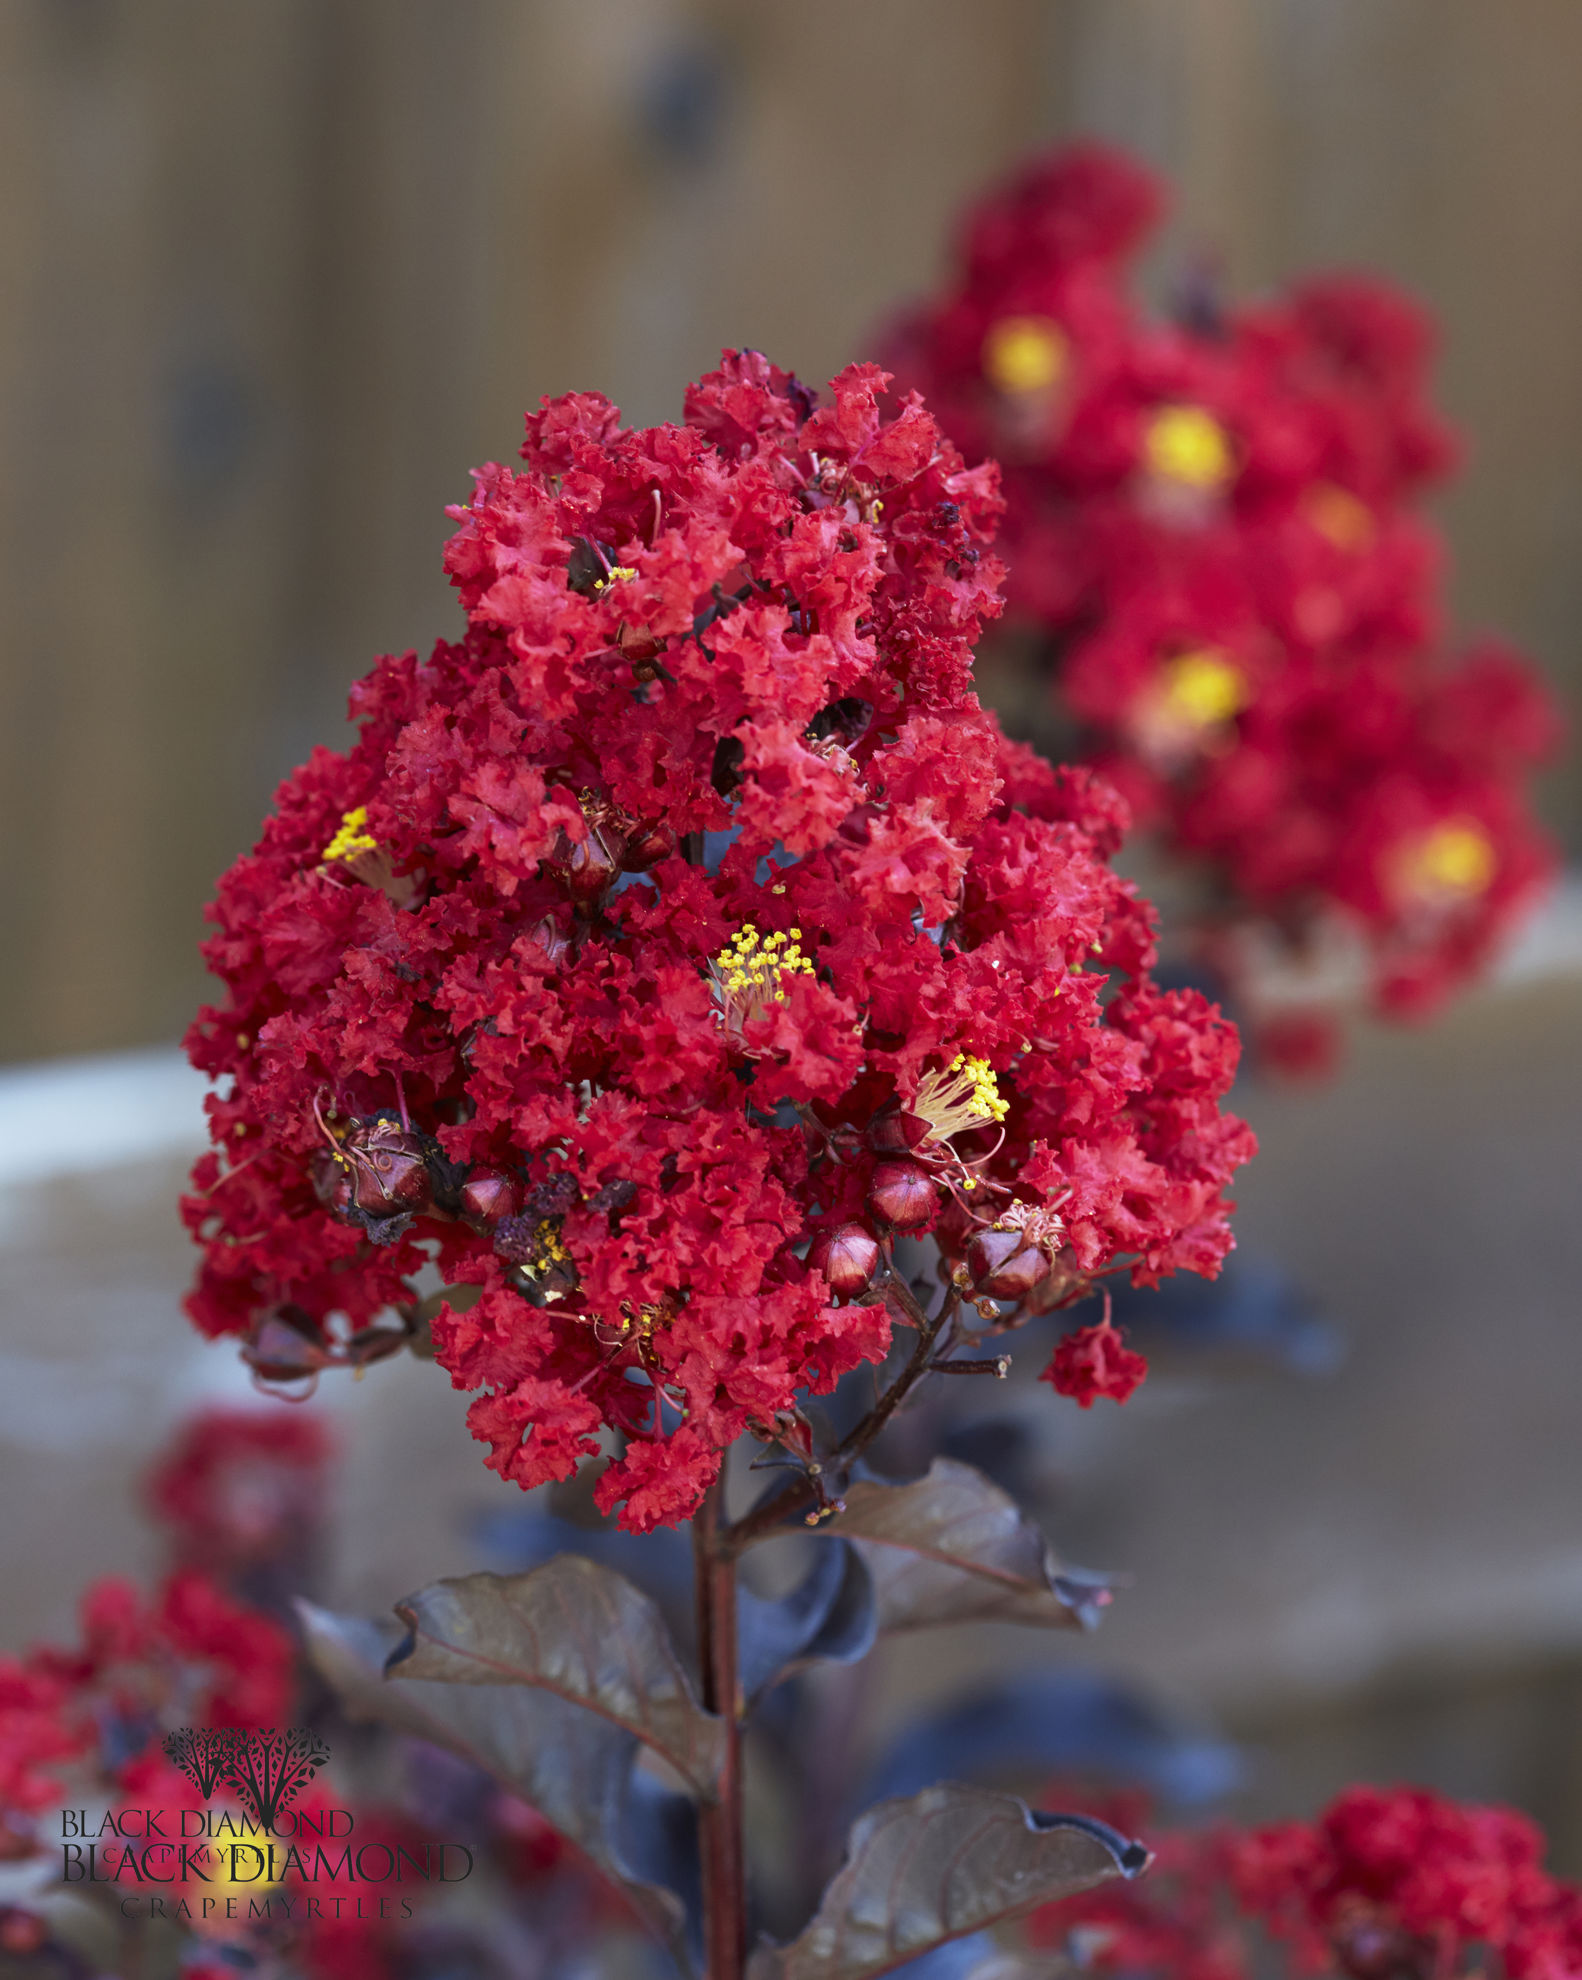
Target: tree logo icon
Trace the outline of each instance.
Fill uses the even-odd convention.
[[[263,1830],[271,1832],[276,1820],[329,1758],[329,1748],[315,1731],[304,1727],[260,1729],[218,1728],[183,1728],[166,1736],[162,1749],[208,1800],[224,1785],[234,1789]]]

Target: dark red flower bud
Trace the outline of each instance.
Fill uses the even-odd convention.
[[[290,1382],[314,1375],[330,1359],[312,1319],[298,1307],[287,1306],[265,1315],[255,1323],[242,1350],[242,1358],[264,1379],[280,1382]]]
[[[21,1956],[37,1953],[45,1944],[48,1934],[47,1922],[36,1913],[17,1907],[0,1908],[0,1951]]]
[[[1354,1980],[1401,1980],[1401,1976],[1430,1973],[1435,1963],[1433,1942],[1410,1936],[1384,1916],[1343,1922],[1334,1932],[1333,1943],[1337,1966]]]
[[[675,831],[661,820],[650,823],[637,825],[627,837],[621,864],[625,872],[645,872],[668,857],[676,850]]]
[[[352,1187],[350,1166],[346,1159],[326,1148],[315,1151],[310,1168],[312,1183],[316,1198],[322,1207],[338,1217],[343,1217],[352,1204]]]
[[[904,1161],[881,1161],[876,1165],[869,1191],[869,1207],[877,1218],[896,1229],[910,1230],[923,1228],[931,1222],[939,1207],[940,1193],[937,1184],[915,1163]]]
[[[606,828],[602,831],[589,831],[581,841],[573,841],[562,828],[547,862],[550,871],[566,888],[573,900],[581,902],[596,900],[610,888],[620,869],[619,853],[624,848],[620,836]],[[612,850],[606,839],[613,839],[616,850]]]
[[[879,1259],[879,1247],[873,1234],[860,1222],[847,1222],[818,1234],[809,1248],[807,1260],[810,1267],[822,1273],[834,1293],[846,1297],[854,1297],[867,1289],[872,1282]]]
[[[457,1200],[462,1220],[478,1231],[491,1231],[503,1218],[517,1214],[517,1190],[510,1176],[498,1169],[480,1166],[472,1169],[458,1191]]]
[[[865,1138],[873,1152],[884,1155],[909,1155],[927,1136],[930,1130],[927,1122],[892,1105],[873,1118],[868,1125]]]
[[[974,1294],[1002,1300],[1020,1300],[1033,1290],[1049,1272],[1049,1261],[1038,1246],[1030,1243],[1022,1230],[989,1230],[976,1232],[966,1248],[966,1261]]]
[[[553,916],[545,915],[531,930],[531,939],[541,945],[552,965],[558,965],[569,952],[572,946],[570,938]]]
[[[431,1201],[431,1180],[427,1159],[428,1147],[423,1136],[404,1128],[399,1120],[380,1116],[352,1127],[342,1142],[338,1160],[348,1164],[351,1184],[351,1207],[380,1219],[423,1210]]]

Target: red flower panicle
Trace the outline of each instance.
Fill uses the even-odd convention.
[[[954,1259],[986,1228],[1038,1250],[1047,1306],[1124,1261],[1143,1284],[1181,1267],[1213,1274],[1229,1244],[1223,1188],[1253,1141],[1218,1105],[1235,1070],[1236,1035],[1199,996],[1156,988],[1150,911],[1108,868],[1126,807],[1088,772],[1057,773],[1002,737],[971,691],[971,644],[997,607],[995,470],[968,468],[915,399],[883,415],[884,374],[857,366],[834,381],[826,404],[754,353],[736,353],[688,393],[684,425],[628,432],[604,398],[574,394],[529,417],[523,471],[484,467],[445,559],[468,618],[459,641],[383,660],[352,694],[361,739],[344,757],[320,749],[283,787],[260,844],[222,880],[206,952],[227,993],[190,1033],[194,1062],[224,1083],[208,1103],[215,1142],[185,1208],[205,1258],[189,1310],[205,1332],[247,1334],[254,1366],[286,1374],[357,1356],[382,1308],[410,1307],[426,1260],[466,1293],[433,1319],[432,1338],[496,1470],[526,1487],[566,1476],[613,1430],[625,1447],[600,1480],[599,1503],[637,1530],[690,1515],[730,1443],[887,1352],[891,1318],[870,1280],[891,1231],[935,1228]]]
[[[179,1806],[191,1798],[181,1776],[159,1750],[162,1735],[186,1725],[270,1727],[286,1720],[294,1693],[293,1650],[287,1633],[263,1614],[238,1604],[202,1575],[185,1571],[172,1575],[147,1602],[129,1582],[106,1578],[88,1589],[81,1605],[81,1642],[75,1647],[44,1646],[0,1662],[0,1857],[31,1846],[28,1817],[66,1797],[68,1779],[84,1790],[160,1796]]]
[[[325,1426],[309,1414],[278,1408],[210,1408],[188,1422],[146,1480],[145,1492],[150,1511],[166,1530],[181,1561],[215,1574],[239,1570],[280,1553],[314,1525],[322,1510],[330,1445]]]
[[[1425,1790],[1354,1787],[1341,1794],[1314,1825],[1280,1824],[1241,1838],[1230,1856],[1233,1888],[1242,1907],[1295,1948],[1303,1965],[1332,1965],[1360,1980],[1384,1974],[1433,1975],[1462,1971],[1472,1954],[1492,1952],[1509,1980],[1565,1980],[1582,1970],[1582,1892],[1543,1871],[1544,1838],[1534,1822],[1510,1809],[1461,1804]]]
[[[1397,1013],[1423,1012],[1480,967],[1550,874],[1553,858],[1529,811],[1525,783],[1558,738],[1556,713],[1532,665],[1493,642],[1444,657],[1440,544],[1417,505],[1453,464],[1454,448],[1425,394],[1433,337],[1420,311],[1378,282],[1346,277],[1311,282],[1270,305],[1226,314],[1208,293],[1187,294],[1178,323],[1144,321],[1126,293],[1124,262],[1163,208],[1162,188],[1125,156],[1089,145],[1036,159],[970,214],[955,273],[939,298],[896,327],[887,344],[901,387],[919,387],[966,458],[1003,463],[1011,618],[1042,643],[1063,708],[1086,728],[1088,748],[1171,852],[1196,865],[1204,886],[1199,935],[1259,1019],[1271,1054],[1317,1070],[1330,1049],[1317,1034],[1363,997]]]
[[[1445,1980],[1498,1973],[1508,1980],[1571,1980],[1582,1968],[1582,1891],[1543,1870],[1543,1835],[1529,1819],[1507,1808],[1463,1804],[1424,1789],[1358,1787],[1345,1790],[1314,1823],[1291,1822],[1240,1832],[1224,1827],[1164,1836],[1148,1878],[1046,1908],[1029,1919],[1028,1937],[1036,1947],[1068,1947],[1099,1972],[1165,1976],[1171,1980],[1234,1980],[1273,1968],[1255,1953],[1249,1929],[1254,1926],[1290,1951],[1289,1966],[1299,1973],[1337,1973],[1351,1980]]]

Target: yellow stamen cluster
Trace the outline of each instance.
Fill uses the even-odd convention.
[[[352,860],[363,854],[377,851],[377,841],[367,830],[367,806],[358,806],[344,813],[338,830],[321,854],[321,861]]]
[[[1246,706],[1249,698],[1246,676],[1226,655],[1210,647],[1180,653],[1165,663],[1162,700],[1169,713],[1194,729],[1213,728],[1231,719]]]
[[[761,939],[754,925],[748,922],[713,960],[709,970],[729,1023],[763,1015],[771,1003],[786,1003],[785,978],[800,974],[814,974],[814,963],[800,949],[801,929],[793,928],[787,933],[775,932]]]
[[[1471,899],[1484,893],[1495,877],[1498,861],[1494,846],[1481,826],[1469,821],[1446,821],[1433,828],[1428,834],[1409,848],[1401,862],[1401,874],[1408,891],[1419,896],[1452,896]]]
[[[623,1301],[614,1320],[602,1315],[572,1317],[589,1319],[597,1340],[608,1349],[649,1340],[658,1328],[669,1323],[674,1317],[674,1308],[667,1302],[640,1305],[634,1312],[630,1303]]]
[[[529,1269],[542,1274],[554,1265],[566,1262],[570,1255],[561,1239],[558,1225],[551,1220],[544,1220],[535,1228],[533,1241],[534,1247]]]
[[[1231,478],[1235,467],[1232,445],[1223,427],[1202,407],[1186,404],[1161,406],[1150,418],[1145,435],[1144,451],[1148,469],[1157,477],[1208,493],[1216,492]]]
[[[943,1072],[928,1072],[922,1077],[909,1111],[929,1124],[932,1139],[943,1140],[966,1129],[1004,1120],[1009,1103],[1000,1096],[994,1072],[985,1060],[959,1052]]]
[[[989,328],[982,347],[983,374],[996,389],[1015,396],[1048,390],[1058,382],[1068,363],[1068,343],[1064,332],[1054,321],[1042,316],[1022,315],[1002,318]]]
[[[638,574],[636,567],[614,566],[609,571],[607,576],[596,580],[593,589],[595,594],[604,592],[611,583],[634,580]]]
[[[1374,516],[1367,504],[1345,489],[1334,483],[1317,483],[1306,493],[1303,506],[1314,527],[1337,547],[1346,551],[1357,551],[1369,547],[1375,535]]]

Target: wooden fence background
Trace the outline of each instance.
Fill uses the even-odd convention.
[[[1570,0],[837,0],[4,0],[0,7],[0,754],[6,967],[0,975],[0,1058],[173,1037],[201,991],[192,945],[212,877],[249,838],[273,781],[338,722],[343,688],[377,650],[423,642],[453,622],[436,555],[468,463],[512,451],[521,410],[544,392],[598,384],[642,421],[674,413],[682,385],[728,344],[759,343],[814,378],[856,354],[885,306],[930,281],[947,217],[970,190],[1039,138],[1085,128],[1131,143],[1180,179],[1183,240],[1215,242],[1239,287],[1321,261],[1372,262],[1424,290],[1446,319],[1445,399],[1478,440],[1474,470],[1449,507],[1462,610],[1520,635],[1575,693],[1582,572],[1582,10]],[[1561,780],[1551,806],[1578,843],[1582,798]]]

